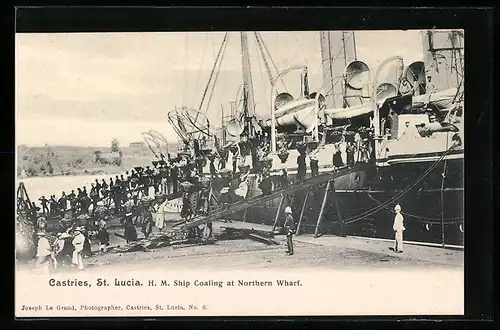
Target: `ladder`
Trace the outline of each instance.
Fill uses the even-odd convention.
[[[200,216],[193,218],[190,222],[185,224],[180,228],[175,231],[182,231],[190,229],[202,224],[219,219],[246,209],[253,206],[267,202],[281,196],[290,194],[307,189],[313,186],[326,183],[338,177],[354,172],[358,171],[361,169],[372,165],[365,163],[361,164],[357,164],[351,168],[347,168],[334,172],[324,173],[301,182],[297,182],[284,189],[277,190],[268,195],[261,195],[246,199],[242,201],[232,204],[225,208],[219,208],[213,211],[207,216]]]

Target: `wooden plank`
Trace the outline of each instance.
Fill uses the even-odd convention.
[[[315,238],[318,237],[319,229],[320,224],[323,217],[324,209],[326,204],[328,193],[329,187],[330,189],[331,180],[327,182],[327,186],[326,187],[322,204],[319,215],[318,216],[317,222],[314,235]]]
[[[222,228],[230,234],[242,233],[245,234],[255,234],[266,237],[274,237],[274,232],[272,231],[267,231],[252,229],[242,228],[238,228],[222,226],[220,227]]]
[[[171,247],[174,249],[177,249],[189,247],[193,247],[207,245],[214,245],[216,241],[214,240],[216,239],[211,239],[207,240],[204,240],[197,243],[180,245]]]
[[[189,243],[189,239],[185,239],[181,240],[178,240],[170,241],[170,245],[174,245],[178,244]]]
[[[183,224],[187,222],[186,220],[183,220],[176,222],[171,226],[174,227],[175,227]]]
[[[282,193],[281,197],[280,202],[278,206],[275,218],[273,225],[272,231],[274,231],[275,230],[281,209],[284,198],[284,196]]]
[[[365,167],[372,166],[369,164],[364,163],[358,164],[352,168],[347,168],[334,172],[324,173],[301,182],[294,183],[285,189],[280,189],[268,195],[261,195],[243,200],[232,204],[225,208],[220,208],[216,210],[208,216],[200,216],[193,218],[193,221],[183,226],[179,231],[188,229],[207,222],[208,221],[212,221],[223,218],[228,215],[230,215],[255,205],[261,204],[267,201],[272,200],[284,194],[291,194],[328,181],[336,177],[339,177],[351,172],[358,171]]]
[[[263,237],[255,234],[248,234],[247,237],[253,240],[263,243],[267,245],[279,245],[279,243],[277,241],[266,238]]]
[[[309,188],[306,192],[306,196],[305,196],[303,204],[299,218],[298,223],[296,235],[299,236],[300,234],[300,229],[303,217],[307,203],[310,193],[310,192]]]

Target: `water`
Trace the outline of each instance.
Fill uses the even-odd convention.
[[[73,190],[77,191],[77,188],[87,187],[87,191],[89,192],[91,187],[90,184],[94,182],[96,178],[100,183],[103,178],[109,185],[109,178],[115,178],[115,175],[106,174],[104,175],[93,175],[71,176],[38,177],[25,178],[16,180],[19,182],[23,182],[29,196],[32,201],[37,201],[42,196],[48,197],[51,195],[56,195],[56,197],[60,197],[63,191],[68,195]]]
[[[21,179],[17,182],[23,182],[31,201],[35,201],[38,206],[40,206],[38,200],[41,196],[45,196],[47,198],[52,195],[56,195],[57,199],[61,196],[63,191],[68,195],[73,190],[77,191],[77,188],[87,187],[87,191],[90,192],[90,184],[94,182],[96,178],[100,183],[103,178],[109,185],[109,179],[111,176],[114,180],[116,174],[112,175],[107,174],[105,175],[94,175],[72,176],[37,177]],[[165,212],[179,213],[182,206],[182,197],[174,200],[169,201],[164,209]],[[154,195],[154,189],[150,188],[150,195]]]

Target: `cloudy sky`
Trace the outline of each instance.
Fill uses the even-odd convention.
[[[169,141],[177,141],[176,135],[167,120],[167,113],[177,107],[184,105],[195,108],[199,105],[219,48],[224,36],[223,32],[169,33],[124,33],[16,34],[16,106],[17,114],[16,127],[17,144],[44,145],[109,146],[111,139],[117,138],[123,146],[142,139],[141,133],[152,129],[161,132]],[[310,73],[311,92],[321,85],[321,60],[319,32],[310,31],[306,32],[260,32],[277,68],[281,71],[293,65],[307,65]],[[374,66],[388,57],[396,55],[403,56],[406,62],[423,59],[420,31],[356,31],[356,42],[358,59]],[[242,79],[241,68],[240,34],[231,32],[207,115],[215,127],[220,120],[221,104],[229,112],[229,101],[236,99]],[[253,34],[248,35],[257,112],[267,112],[270,102],[270,83]],[[297,78],[292,74],[285,83],[292,94],[299,86]]]

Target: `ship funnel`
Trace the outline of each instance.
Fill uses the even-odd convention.
[[[226,130],[229,135],[234,137],[238,136],[242,134],[244,130],[244,126],[241,121],[236,118],[233,118],[227,123]]]
[[[346,86],[349,88],[357,90],[362,90],[363,86],[369,83],[370,77],[370,70],[367,64],[361,61],[353,61],[345,68]]]

